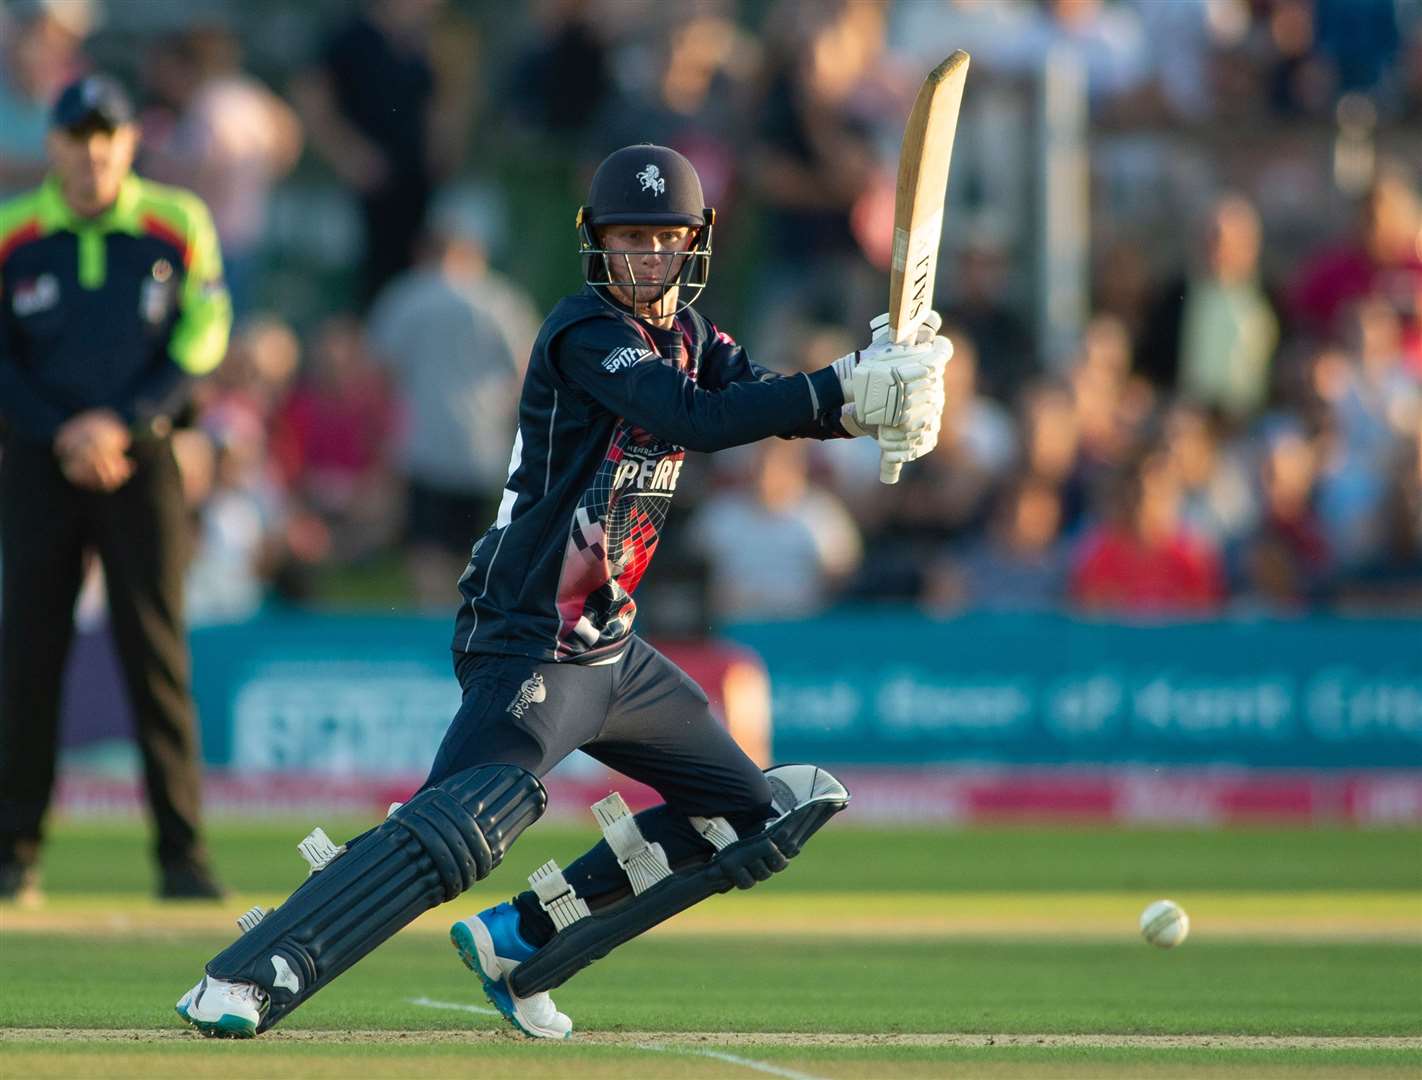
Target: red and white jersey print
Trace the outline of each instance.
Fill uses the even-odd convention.
[[[685,451],[620,419],[596,478],[577,507],[570,531],[558,591],[560,658],[588,651],[626,637],[636,613],[633,595],[655,552],[681,472]]]

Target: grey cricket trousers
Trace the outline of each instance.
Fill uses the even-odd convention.
[[[672,867],[705,860],[713,849],[690,826],[689,816],[724,817],[743,835],[759,828],[770,814],[771,792],[761,771],[710,712],[705,694],[688,675],[635,634],[617,662],[600,665],[542,662],[520,657],[456,653],[456,667],[464,699],[440,746],[425,786],[472,766],[503,763],[517,765],[541,777],[576,749],[658,792],[666,803],[636,815],[647,840],[663,844]],[[569,882],[594,908],[627,893],[627,880],[610,851],[602,842],[564,871]]]

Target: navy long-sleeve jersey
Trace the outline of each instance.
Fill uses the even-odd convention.
[[[784,377],[752,364],[741,347],[690,308],[678,315],[673,329],[656,328],[610,307],[589,288],[560,302],[544,323],[533,348],[522,391],[509,475],[495,522],[478,541],[459,584],[462,596],[453,645],[456,651],[521,655],[544,661],[600,662],[616,658],[631,633],[637,607],[631,596],[654,554],[687,450],[713,451],[773,436],[835,438],[846,434],[838,419],[844,401],[838,377],[830,369]]]

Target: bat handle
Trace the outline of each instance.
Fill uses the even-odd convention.
[[[881,462],[880,471],[880,479],[882,483],[889,485],[896,484],[899,480],[902,467],[902,463],[898,462]]]

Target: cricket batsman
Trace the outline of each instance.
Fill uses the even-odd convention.
[[[375,828],[312,859],[313,872],[279,908],[243,918],[248,931],[206,965],[205,975],[175,1008],[204,1034],[249,1037],[267,1029],[412,920],[490,874],[516,838],[545,812],[546,795],[539,779],[576,749],[657,791],[665,802],[634,816],[616,793],[593,806],[605,838],[564,870],[551,861],[533,872],[530,889],[452,925],[451,941],[500,1013],[529,1038],[566,1038],[573,1026],[547,993],[608,951],[710,895],[767,880],[850,796],[831,775],[809,764],[759,770],[710,713],[705,694],[687,675],[634,633],[635,590],[654,554],[687,450],[709,452],[766,438],[877,437],[885,462],[909,462],[934,448],[942,405],[942,374],[952,350],[933,315],[910,345],[890,344],[886,318],[875,321],[872,344],[815,372],[783,377],[752,364],[743,349],[692,308],[708,280],[715,216],[690,161],[671,149],[643,143],[617,150],[600,165],[576,219],[585,287],[557,304],[538,333],[523,387],[507,482],[495,521],[477,542],[462,578],[452,654],[463,697],[421,789]]]

